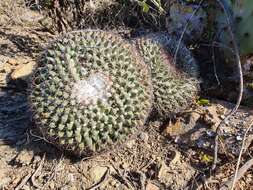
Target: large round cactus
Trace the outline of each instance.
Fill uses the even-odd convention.
[[[76,154],[83,155],[93,154],[100,151],[108,149],[111,145],[122,141],[136,132],[143,125],[148,115],[152,105],[152,90],[149,70],[139,57],[134,48],[126,41],[115,34],[96,30],[83,30],[69,33],[52,43],[42,55],[39,61],[37,70],[32,78],[31,92],[29,97],[34,115],[33,118],[47,139],[65,150],[70,150]]]
[[[174,52],[176,43],[174,40],[165,34],[161,33],[157,33],[138,38],[133,41],[143,57],[147,65],[149,65],[151,69],[152,80],[154,91],[155,102],[154,106],[161,117],[165,118],[171,115],[171,114],[181,112],[188,108],[195,99],[198,91],[198,81],[197,79],[199,74],[197,65],[189,51],[186,51],[186,48],[182,48],[183,44],[181,44],[178,50],[179,58],[175,66],[173,63],[173,56],[172,52]],[[181,70],[182,72],[178,71]]]

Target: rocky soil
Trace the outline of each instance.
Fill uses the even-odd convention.
[[[15,15],[11,17],[0,11],[0,100],[0,190],[14,189],[18,190],[43,189],[77,190],[82,189],[138,189],[143,190],[176,189],[219,189],[233,175],[245,132],[247,128],[253,120],[253,108],[241,107],[221,128],[218,155],[218,165],[216,171],[209,172],[213,161],[214,138],[216,129],[219,123],[233,107],[232,103],[222,101],[209,98],[205,104],[200,103],[185,113],[165,122],[153,121],[148,124],[145,131],[139,133],[136,139],[132,139],[116,149],[94,157],[80,159],[58,150],[36,132],[36,128],[30,119],[29,107],[27,101],[27,97],[29,82],[28,78],[33,71],[36,62],[36,58],[43,48],[54,36],[42,28],[38,21],[43,18],[39,13],[28,10],[20,12],[30,16],[18,22],[11,22]],[[253,126],[249,131],[244,147],[241,165],[253,157]],[[253,189],[253,168],[250,168],[236,184],[236,189]]]

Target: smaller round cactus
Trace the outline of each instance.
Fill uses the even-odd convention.
[[[29,97],[34,116],[33,117],[42,132],[48,140],[65,150],[69,150],[78,155],[88,155],[97,153],[104,150],[108,150],[111,146],[122,142],[135,133],[143,126],[151,108],[153,96],[152,91],[152,86],[148,67],[142,61],[130,43],[113,33],[96,30],[83,30],[69,33],[58,39],[50,45],[40,58],[37,70],[34,74]]]
[[[200,74],[199,67],[196,61],[189,50],[182,41],[180,43],[174,38],[166,33],[155,33],[146,35],[146,39],[152,40],[151,41],[162,49],[164,49],[160,51],[166,52],[163,54],[167,54],[171,59],[170,66],[171,64],[175,66],[178,71],[183,72],[190,77],[196,78],[196,79],[200,78]]]
[[[154,106],[159,115],[164,118],[168,117],[172,114],[181,112],[188,108],[193,102],[196,98],[198,92],[199,84],[197,79],[198,75],[197,66],[193,58],[185,48],[180,48],[178,53],[181,57],[186,51],[187,53],[184,58],[182,57],[178,60],[176,65],[173,64],[173,54],[170,53],[174,51],[172,48],[175,41],[171,38],[162,33],[157,33],[135,39],[133,42],[136,46],[139,51],[144,58],[146,64],[151,68],[152,82],[153,84],[155,101]],[[178,70],[180,69],[184,70],[181,72]]]

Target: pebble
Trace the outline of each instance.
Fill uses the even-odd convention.
[[[35,157],[34,155],[34,159],[33,163],[37,163],[40,162],[41,158],[40,156],[36,155]]]
[[[215,132],[213,131],[208,130],[207,132],[206,130],[206,134],[210,137],[214,137],[215,136]]]
[[[108,168],[103,166],[95,166],[90,169],[90,174],[93,181],[96,182],[100,180],[105,174]]]
[[[22,151],[18,154],[18,155],[15,160],[16,162],[21,164],[24,165],[29,165],[31,162],[34,156],[33,152],[24,150]]]
[[[243,139],[241,135],[237,135],[239,136],[236,136],[236,140],[238,141],[242,141]]]
[[[55,185],[54,181],[51,181],[49,184],[49,188],[51,189],[55,189]]]
[[[19,64],[18,63],[16,59],[10,58],[7,62],[9,64],[14,66]]]
[[[35,65],[35,63],[34,62],[30,62],[26,64],[16,68],[11,74],[11,78],[14,80],[18,79],[19,78],[23,78],[28,76],[33,72]]]
[[[129,140],[126,144],[127,148],[132,148],[134,146],[135,142],[135,140]]]
[[[146,190],[160,190],[158,189],[160,188],[155,185],[149,182],[148,182],[146,186]]]
[[[139,136],[141,138],[139,139],[146,143],[148,142],[149,137],[147,133],[143,132],[141,132]]]

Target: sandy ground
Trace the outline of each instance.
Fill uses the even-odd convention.
[[[79,159],[60,151],[37,134],[36,128],[30,119],[29,107],[27,101],[27,87],[29,82],[28,78],[33,70],[38,54],[53,36],[47,32],[37,23],[27,19],[25,26],[18,23],[10,25],[3,25],[0,29],[0,158],[0,189],[59,189],[63,190],[88,189],[136,189],[147,190],[170,189],[176,190],[183,189],[218,189],[233,174],[245,131],[253,117],[253,113],[249,108],[243,107],[226,123],[222,126],[219,153],[219,161],[217,170],[210,175],[210,169],[213,159],[214,132],[219,122],[223,119],[225,115],[234,105],[230,103],[211,99],[209,104],[204,106],[197,105],[188,112],[178,116],[167,122],[152,121],[148,124],[145,131],[139,133],[136,139],[132,139],[116,149],[94,157]],[[253,169],[251,168],[236,185],[236,189],[253,189]],[[251,144],[253,137],[253,128],[248,133],[246,145],[242,160],[242,164],[253,157],[253,148]],[[37,18],[35,13],[28,14],[35,16],[30,19]]]

